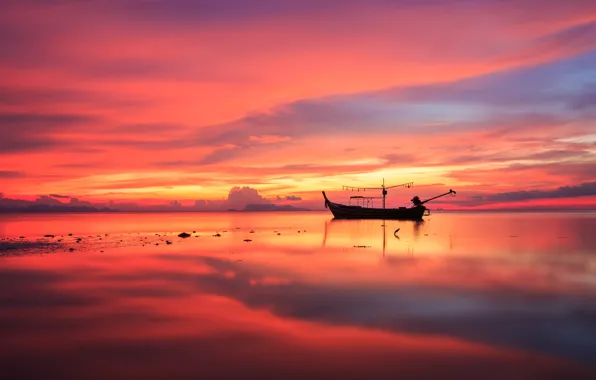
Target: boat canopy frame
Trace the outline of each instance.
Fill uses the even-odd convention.
[[[382,197],[377,197],[357,196],[351,196],[350,198],[349,205],[352,205],[352,200],[355,200],[355,205],[358,206],[365,208],[374,208],[374,199],[382,199]]]

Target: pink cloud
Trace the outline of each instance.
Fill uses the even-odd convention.
[[[215,2],[207,12],[188,1],[139,5],[129,1],[40,3],[34,2],[11,3],[0,17],[2,34],[9,37],[0,62],[0,74],[5,80],[0,90],[0,172],[4,193],[28,196],[41,192],[140,199],[149,195],[169,200],[173,188],[187,200],[196,199],[195,188],[201,186],[207,199],[224,199],[227,189],[238,184],[258,186],[266,198],[278,195],[274,191],[301,194],[307,188],[326,187],[346,176],[361,177],[388,169],[427,170],[427,184],[452,181],[473,191],[507,181],[499,190],[523,190],[533,186],[561,186],[565,180],[584,182],[593,174],[593,145],[559,141],[568,137],[586,135],[594,126],[593,89],[587,79],[593,65],[595,5],[592,1],[560,2],[525,0],[512,4],[505,2],[409,3],[349,1],[339,11],[337,2],[264,2],[247,8],[242,2],[231,8]]]

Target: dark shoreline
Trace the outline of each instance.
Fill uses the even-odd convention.
[[[122,210],[110,209],[84,210],[50,209],[42,210],[20,209],[0,209],[0,214],[94,214],[103,213],[107,214],[128,213],[140,214],[153,213],[245,213],[290,212],[294,213],[305,212],[329,212],[323,209],[321,210],[162,210]],[[498,213],[587,213],[596,212],[596,209],[513,209],[491,210],[431,210],[431,215],[447,213],[477,213],[481,214]]]

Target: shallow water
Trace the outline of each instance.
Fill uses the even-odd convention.
[[[596,369],[596,213],[436,213],[422,223],[391,221],[333,221],[328,213],[308,212],[239,213],[28,215],[1,215],[0,225],[0,371],[11,376],[96,379],[115,378],[139,379],[270,376],[299,379],[316,376],[351,378],[594,378]],[[176,236],[183,230],[193,235],[185,240]]]

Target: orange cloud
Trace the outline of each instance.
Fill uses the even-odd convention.
[[[414,179],[423,185],[445,183],[472,189],[508,182],[498,190],[517,190],[537,186],[560,186],[566,181],[589,181],[595,153],[593,143],[566,142],[561,139],[588,135],[594,126],[593,88],[588,80],[594,63],[596,7],[592,1],[544,2],[525,0],[515,4],[489,1],[452,4],[372,1],[343,3],[340,12],[333,1],[247,7],[243,2],[231,7],[213,3],[207,12],[188,2],[158,2],[139,5],[133,2],[76,3],[11,3],[1,15],[3,35],[9,36],[0,65],[3,84],[0,88],[0,173],[4,173],[0,191],[23,198],[41,193],[66,193],[86,197],[209,199],[223,198],[232,185],[257,186],[266,196],[278,192],[302,194],[346,181],[368,181],[385,176],[396,181]],[[563,167],[574,169],[560,175],[556,170]],[[540,13],[522,11],[540,6]]]

